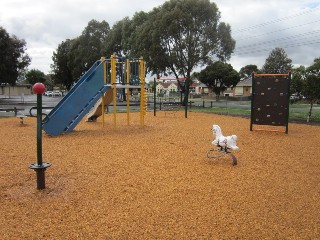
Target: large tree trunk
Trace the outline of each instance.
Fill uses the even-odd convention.
[[[190,82],[187,78],[185,81],[186,81],[185,84],[184,100],[184,104],[185,106],[188,102],[188,100],[190,89],[189,91],[190,86]]]

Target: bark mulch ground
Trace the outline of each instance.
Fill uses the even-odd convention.
[[[53,164],[46,172],[46,190],[36,190],[36,173],[28,168],[28,164],[36,162],[36,118],[26,118],[24,126],[15,118],[0,118],[0,239],[181,239],[320,239],[320,127],[289,123],[289,133],[249,131],[249,119],[237,117],[197,113],[190,113],[186,120],[183,112],[159,112],[155,118],[150,112],[146,117],[144,129],[139,127],[139,113],[131,113],[131,126],[126,126],[126,114],[117,114],[117,127],[113,127],[113,118],[111,114],[105,116],[105,127],[102,129],[101,118],[95,123],[81,122],[72,133],[53,138],[43,133],[43,160]],[[232,160],[228,156],[218,159],[208,159],[206,153],[212,146],[213,135],[211,131],[212,124],[220,125],[224,135],[237,134],[239,150],[234,153],[238,160],[238,166],[232,166]]]

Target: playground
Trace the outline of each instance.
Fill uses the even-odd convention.
[[[0,184],[1,193],[0,220],[1,239],[185,239],[320,239],[320,152],[317,146],[320,141],[320,127],[290,123],[288,133],[260,131],[249,131],[250,119],[210,114],[189,112],[186,119],[182,110],[170,113],[158,112],[155,118],[150,111],[145,117],[144,127],[140,127],[140,113],[131,113],[128,126],[126,113],[117,114],[117,125],[113,125],[113,114],[104,115],[104,128],[100,117],[96,122],[87,122],[83,118],[71,133],[52,137],[43,132],[43,159],[53,165],[46,170],[46,189],[37,191],[34,172],[28,168],[29,164],[35,162],[37,157],[36,140],[36,118],[27,117],[22,125],[17,118],[0,118],[0,143],[1,147]],[[237,134],[239,150],[233,152],[239,163],[234,167],[229,156],[217,159],[207,158],[207,151],[213,147],[211,142],[214,138],[211,128],[213,124],[219,125],[225,135]]]

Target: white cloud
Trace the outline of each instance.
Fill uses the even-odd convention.
[[[314,58],[319,57],[320,53],[316,51],[319,47],[320,31],[319,17],[320,2],[309,0],[267,0],[244,0],[240,1],[228,0],[215,0],[221,14],[221,20],[231,25],[234,37],[237,43],[236,53],[232,56],[230,63],[238,70],[245,65],[254,64],[261,68],[272,49],[276,47],[283,47],[295,65],[311,65]],[[52,62],[52,53],[62,41],[79,36],[88,23],[92,19],[107,21],[111,25],[127,16],[132,17],[135,12],[142,11],[149,11],[165,2],[165,0],[98,0],[66,0],[62,1],[52,0],[31,0],[27,1],[19,0],[0,0],[0,26],[4,27],[8,32],[26,40],[29,55],[32,59],[30,69],[35,68],[48,73]]]
[[[222,15],[222,20],[230,24],[236,41],[236,46],[235,53],[229,62],[238,70],[242,67],[249,64],[256,64],[260,69],[272,50],[277,47],[282,47],[293,61],[294,65],[308,65],[312,64],[314,58],[318,57],[316,49],[319,48],[320,40],[319,15],[320,8],[318,2],[304,0],[300,1],[296,0],[290,1],[279,1],[271,0],[267,1],[256,0],[258,1],[244,0],[233,5],[234,1],[228,0],[217,0],[216,2],[220,8]]]

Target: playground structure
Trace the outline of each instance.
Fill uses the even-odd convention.
[[[232,164],[237,166],[237,159],[232,153],[230,150],[236,150],[240,149],[236,146],[237,136],[235,135],[227,136],[223,136],[221,128],[217,125],[213,125],[212,127],[212,131],[215,138],[212,142],[213,145],[219,147],[216,149],[217,148],[212,149],[207,152],[207,157],[210,158],[218,158],[222,157],[227,154],[227,155],[231,156],[232,160],[233,160]],[[220,154],[215,154],[215,152],[217,152]]]
[[[252,74],[252,89],[251,112],[250,131],[262,131],[260,130],[283,132],[288,133],[289,107],[289,102],[290,98],[289,94],[290,86],[291,73],[290,72],[287,74]],[[285,131],[277,130],[253,129],[253,124],[262,125],[281,126],[285,126]]]
[[[144,117],[146,113],[146,105],[147,107],[145,84],[145,63],[142,57],[129,59],[112,55],[109,60],[103,57],[94,63],[92,67],[85,73],[68,93],[44,119],[43,129],[50,135],[56,136],[62,133],[70,133],[84,117],[88,113],[87,121],[95,121],[98,117],[102,116],[102,124],[104,127],[104,115],[106,106],[113,102],[113,118],[114,126],[116,126],[117,98],[117,92],[120,88],[125,92],[127,103],[127,124],[130,125],[130,90],[135,89],[140,89],[140,127],[144,126]]]

